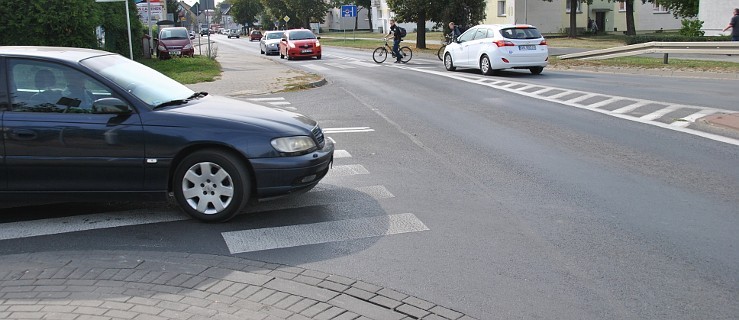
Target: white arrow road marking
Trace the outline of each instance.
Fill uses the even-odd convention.
[[[227,232],[223,232],[222,236],[232,254],[265,250],[352,240],[414,232],[426,231],[430,230],[416,216],[411,213],[334,221],[278,227]]]

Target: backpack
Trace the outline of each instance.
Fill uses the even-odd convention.
[[[404,38],[407,34],[407,32],[405,28],[398,26],[399,31],[401,39],[402,38]]]

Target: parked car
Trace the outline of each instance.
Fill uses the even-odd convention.
[[[249,40],[251,41],[255,41],[253,40],[259,41],[262,37],[263,36],[261,31],[257,30],[252,30],[249,34]]]
[[[200,31],[200,36],[205,36],[210,34],[210,30],[207,28],[201,28]]]
[[[240,30],[238,29],[230,29],[228,33],[228,37],[229,39],[233,37],[238,38],[240,38]]]
[[[279,50],[280,58],[286,58],[289,60],[299,57],[316,57],[316,59],[321,59],[321,47],[319,41],[320,37],[318,37],[311,31],[307,29],[292,29],[284,32],[279,45]]]
[[[484,75],[492,75],[496,70],[509,69],[528,69],[533,74],[540,74],[548,64],[548,48],[546,40],[534,26],[528,25],[500,24],[496,25],[478,25],[469,29],[459,36],[457,40],[446,46],[444,53],[444,62],[446,70],[453,71],[457,68],[479,68]]]
[[[192,217],[206,221],[225,221],[236,215],[252,200],[282,196],[312,189],[327,173],[333,158],[334,144],[324,137],[321,127],[311,118],[285,110],[279,110],[225,97],[212,96],[205,92],[196,92],[152,69],[120,55],[103,51],[81,48],[0,46],[0,59],[4,66],[0,72],[0,126],[4,140],[0,155],[0,200],[27,198],[71,201],[126,200],[165,200],[170,192],[181,209]]]
[[[161,29],[159,32],[159,36],[157,42],[157,56],[161,59],[168,59],[177,56],[181,56],[194,57],[194,48],[186,28],[182,27],[167,27]]]
[[[284,34],[284,31],[266,31],[260,41],[260,53],[268,55],[273,54],[279,54],[279,45],[280,41]]]

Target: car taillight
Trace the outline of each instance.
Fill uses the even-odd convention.
[[[510,41],[504,40],[499,40],[494,42],[497,46],[498,47],[511,46],[515,46],[515,44]]]
[[[542,40],[539,45],[545,46],[547,45],[547,41],[546,40]]]

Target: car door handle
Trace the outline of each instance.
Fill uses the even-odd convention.
[[[27,141],[36,139],[38,136],[36,132],[37,131],[25,129],[15,129],[10,132],[10,135],[12,139]]]

